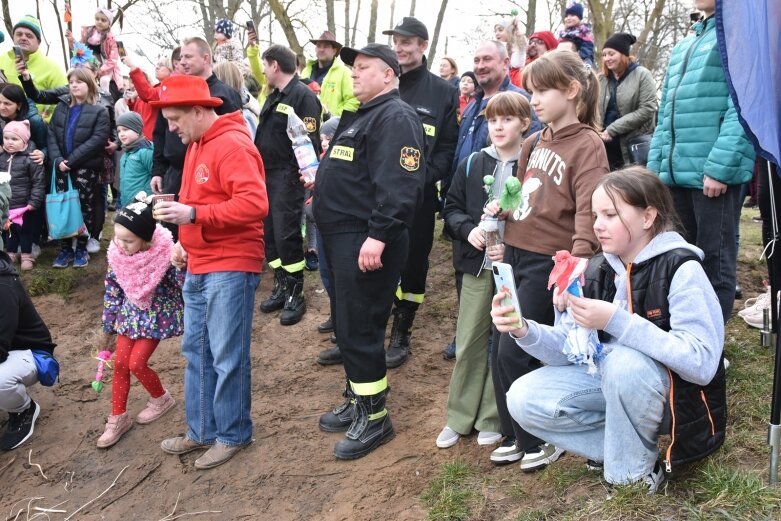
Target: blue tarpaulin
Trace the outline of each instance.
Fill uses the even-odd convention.
[[[781,0],[716,0],[716,25],[719,47],[731,95],[739,116],[740,121],[761,157],[781,166]]]

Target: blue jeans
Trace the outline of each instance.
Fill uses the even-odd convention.
[[[231,446],[244,445],[252,440],[251,402],[251,380],[250,347],[255,291],[260,281],[260,274],[241,272],[220,272],[198,275],[187,272],[183,291],[185,307],[182,352],[187,361],[185,373],[185,410],[188,427],[187,437],[199,443],[210,444],[216,441]]]
[[[523,429],[556,446],[595,461],[604,461],[604,478],[612,484],[627,484],[640,480],[652,471],[658,456],[658,435],[669,430],[669,409],[666,404],[669,393],[669,378],[665,367],[644,354],[626,347],[618,347],[609,353],[600,366],[600,374],[588,375],[586,365],[545,366],[523,376],[514,383],[507,394],[507,404],[511,415]]]

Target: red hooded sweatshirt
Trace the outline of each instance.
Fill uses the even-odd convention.
[[[229,271],[260,273],[264,258],[263,221],[269,211],[265,180],[265,173],[261,157],[251,138],[240,112],[236,111],[219,117],[200,139],[189,144],[186,154],[179,198],[180,202],[196,208],[196,220],[194,224],[180,225],[179,230],[180,241],[188,255],[188,271],[195,274]]]

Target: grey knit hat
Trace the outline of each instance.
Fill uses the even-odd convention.
[[[116,121],[116,126],[122,126],[139,134],[140,136],[143,135],[143,122],[141,116],[137,112],[129,111],[119,116]]]

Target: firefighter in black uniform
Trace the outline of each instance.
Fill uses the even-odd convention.
[[[457,117],[459,108],[458,91],[453,85],[430,72],[424,52],[428,49],[428,31],[423,23],[412,17],[405,17],[394,28],[382,33],[393,36],[393,44],[402,73],[399,84],[400,98],[412,107],[421,121],[426,141],[425,151],[427,171],[423,200],[415,215],[410,234],[409,254],[396,293],[391,336],[386,356],[387,368],[395,368],[404,363],[409,355],[411,330],[417,309],[424,300],[428,266],[428,259],[433,244],[435,215],[439,208],[439,200],[436,183],[450,172],[458,137]]]
[[[263,160],[265,170],[269,204],[269,212],[264,224],[266,258],[275,275],[274,286],[269,298],[261,302],[260,310],[266,314],[281,309],[280,324],[291,325],[300,321],[307,309],[303,293],[305,263],[301,230],[301,222],[305,191],[299,180],[299,167],[292,148],[291,139],[287,136],[288,113],[293,110],[305,125],[318,157],[321,152],[319,133],[321,105],[315,94],[300,81],[296,71],[296,56],[290,49],[279,45],[272,45],[262,55],[264,70],[269,87],[273,89],[262,108],[255,141]]]
[[[331,268],[334,299],[334,324],[344,363],[347,380],[344,403],[320,418],[320,429],[329,432],[347,431],[346,438],[336,444],[334,451],[338,459],[355,459],[363,456],[395,436],[385,404],[387,385],[384,343],[384,334],[400,274],[407,258],[410,228],[416,209],[421,201],[426,172],[423,129],[413,109],[400,99],[397,87],[400,70],[395,54],[387,45],[370,44],[362,49],[342,48],[340,55],[344,62],[353,66],[353,93],[362,104],[355,113],[344,112],[335,136],[316,176],[314,195],[314,215],[322,236],[326,258]]]

